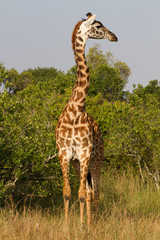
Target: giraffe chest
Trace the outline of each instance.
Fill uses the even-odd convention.
[[[73,151],[75,153],[79,151],[79,149],[91,148],[93,144],[93,135],[92,126],[91,126],[87,117],[87,113],[86,112],[77,117],[71,117],[71,115],[69,119],[66,117],[59,120],[56,130],[56,140],[58,148],[62,149],[69,149]]]
[[[79,156],[83,153],[87,155],[91,155],[90,154],[94,155],[97,151],[98,150],[101,143],[101,133],[97,124],[85,111],[84,113],[75,118],[70,117],[67,122],[67,117],[60,118],[56,129],[56,141],[58,149],[59,152],[63,154],[67,152],[68,159],[69,158],[78,158],[79,160]]]
[[[69,159],[81,159],[81,156],[84,155],[90,155],[92,151],[93,143],[93,138],[91,134],[88,135],[86,130],[82,132],[82,129],[80,130],[81,132],[79,132],[79,129],[75,127],[76,128],[73,128],[68,131],[66,136],[62,135],[61,136],[61,131],[60,133],[58,141],[56,141],[57,143],[58,150],[59,154],[62,154],[66,156],[68,160]],[[71,130],[73,133],[71,137],[69,136],[68,138],[68,135]]]
[[[75,125],[77,124],[69,125],[63,125],[63,124],[58,128],[56,130],[56,138],[57,142],[60,142],[61,148],[78,147],[84,148],[93,143],[93,134],[91,130],[91,128],[88,124],[86,125]]]

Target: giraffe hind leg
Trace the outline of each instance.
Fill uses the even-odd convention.
[[[78,195],[80,202],[80,218],[81,226],[83,225],[84,209],[85,202],[87,198],[87,185],[86,187],[87,180],[87,176],[89,168],[90,158],[90,156],[85,156],[87,155],[82,154],[80,162],[80,186],[79,188]]]
[[[63,189],[64,208],[65,212],[65,220],[66,226],[68,229],[69,217],[68,215],[69,211],[69,201],[71,193],[71,190],[69,182],[69,165],[70,159],[71,158],[67,157],[67,152],[66,150],[66,154],[62,155],[59,155],[59,158],[61,166],[63,177],[64,186]]]
[[[101,160],[102,158],[98,155],[96,156],[95,157],[92,162],[91,169],[91,174],[92,190],[92,196],[94,204],[95,210],[95,215],[97,221],[98,218],[98,213],[99,197],[99,186],[100,176],[101,164]]]
[[[99,177],[96,176],[96,178],[93,173],[92,184],[93,182],[92,196],[94,204],[95,212],[95,217],[96,221],[98,220],[98,216],[99,202]]]
[[[92,183],[91,174],[89,171],[87,175],[86,188],[87,192],[86,199],[86,204],[87,220],[88,230],[90,229],[91,219],[91,207],[92,191]]]

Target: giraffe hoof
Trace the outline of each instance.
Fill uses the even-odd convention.
[[[65,201],[66,200],[69,200],[69,196],[64,196]]]
[[[64,187],[63,190],[63,195],[64,199],[68,200],[69,199],[71,195],[71,191],[70,187]]]
[[[85,198],[80,198],[80,202],[84,203],[85,202]]]

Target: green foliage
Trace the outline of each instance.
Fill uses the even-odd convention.
[[[32,75],[28,72],[25,71],[20,74],[14,69],[6,70],[5,67],[1,66],[0,69],[1,74],[0,75],[0,80],[1,84],[3,83],[5,89],[7,89],[10,93],[14,94],[18,91],[20,91],[27,87],[28,85],[32,83]]]
[[[52,202],[58,203],[62,192],[62,176],[59,161],[57,155],[54,133],[58,118],[71,94],[71,90],[76,80],[76,68],[74,67],[66,74],[53,68],[44,68],[30,69],[19,74],[15,69],[6,70],[4,66],[0,64],[0,82],[4,84],[4,90],[0,95],[0,202],[1,206],[10,197],[20,205],[24,201],[31,204],[37,202],[42,205],[52,205]],[[90,84],[89,95],[86,101],[86,107],[89,114],[94,117],[101,129],[104,138],[105,154],[103,164],[104,168],[109,165],[111,169],[126,169],[130,166],[141,175],[142,180],[145,182],[145,176],[149,176],[156,181],[157,187],[159,187],[160,150],[160,87],[157,80],[151,81],[148,86],[144,87],[141,86],[135,87],[133,93],[127,93],[124,100],[123,89],[131,71],[126,64],[114,60],[112,54],[104,55],[97,47],[90,52],[89,58],[90,70]],[[71,168],[71,175],[70,180],[72,188],[76,189],[74,174]],[[95,65],[91,65],[92,60]]]
[[[0,64],[0,84],[2,84],[5,80],[7,77],[7,72],[8,72],[3,65],[4,64]]]
[[[95,43],[94,47],[90,48],[88,53],[86,57],[87,63],[92,66],[95,67],[96,67],[100,64],[107,64],[107,60],[105,56],[101,50],[100,49],[100,45],[96,44]]]
[[[15,93],[24,89],[30,84],[32,83],[32,78],[33,80],[32,74],[26,71],[25,71],[20,74],[18,74],[18,73],[15,69],[11,69],[8,74],[8,81],[10,82],[9,91],[14,93],[15,95]]]
[[[159,103],[160,101],[160,82],[157,81],[159,80],[153,80],[149,82],[149,84],[145,87],[144,87],[140,84],[138,84],[137,88],[134,88],[134,93],[133,97],[134,96],[136,95],[139,98],[143,99],[143,100],[145,103],[147,99],[151,97],[157,99],[158,99]],[[136,87],[135,85],[134,87]],[[132,95],[130,96],[132,97]]]
[[[114,67],[119,70],[120,75],[122,79],[124,85],[125,87],[125,85],[128,81],[129,75],[130,77],[131,71],[129,67],[128,67],[126,63],[119,61],[118,61],[114,63]]]
[[[123,97],[123,93],[124,83],[120,75],[118,70],[105,64],[99,64],[96,68],[92,68],[91,71],[90,83],[89,95],[94,96],[95,96],[99,93],[101,93],[103,97],[109,101],[113,101],[115,100],[122,99]]]
[[[159,152],[160,142],[160,112],[158,100],[153,102],[153,98],[148,99],[148,102],[145,104],[137,99],[137,104],[132,102],[118,101],[111,103],[105,100],[99,95],[94,98],[87,99],[88,111],[92,116],[94,115],[99,124],[102,131],[104,137],[105,147],[105,156],[106,162],[113,167],[120,168],[125,168],[129,164],[134,167],[138,168],[138,160],[143,167],[145,163],[153,172],[157,170],[159,166],[159,160],[160,156]]]
[[[100,45],[96,44],[91,48],[90,48],[88,53],[86,57],[88,63],[91,68],[96,68],[100,65],[106,65],[109,69],[109,67],[114,69],[115,71],[117,70],[119,74],[119,77],[121,77],[121,81],[123,82],[123,88],[128,81],[129,75],[130,77],[131,71],[129,67],[128,67],[126,63],[123,62],[118,60],[119,59],[114,59],[112,53],[108,52],[105,54],[100,50]]]
[[[35,69],[28,69],[27,72],[30,72],[32,74],[34,83],[45,81],[51,79],[53,79],[54,81],[55,77],[59,74],[57,73],[61,73],[60,71],[56,71],[58,70],[52,67],[48,68],[39,68],[39,67]]]
[[[89,91],[89,95],[91,96],[95,96],[99,93],[101,93],[103,97],[107,99],[109,101],[120,100],[124,98],[124,94],[123,90],[125,86],[128,81],[129,76],[131,72],[129,68],[126,63],[114,59],[113,55],[109,52],[108,52],[104,55],[102,51],[100,49],[100,45],[95,44],[94,47],[89,49],[89,52],[86,57],[88,63],[90,67],[91,76],[90,77],[90,82],[91,82]]]
[[[5,83],[6,83],[8,76],[8,72],[4,66],[2,66],[4,65],[0,63],[0,87],[3,89]]]

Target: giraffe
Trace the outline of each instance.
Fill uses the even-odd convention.
[[[72,46],[74,53],[77,66],[77,79],[72,91],[71,96],[60,116],[56,128],[56,142],[58,150],[58,154],[63,176],[64,185],[63,189],[63,193],[66,225],[68,226],[68,221],[69,201],[71,193],[71,190],[69,182],[69,166],[70,162],[73,165],[80,180],[80,185],[78,193],[80,204],[80,222],[82,227],[84,214],[84,205],[86,201],[87,223],[89,228],[91,221],[91,199],[93,199],[95,206],[95,213],[98,214],[99,184],[101,164],[103,156],[103,141],[101,132],[99,127],[95,120],[85,111],[85,102],[89,86],[89,70],[85,58],[85,45],[88,38],[101,39],[108,39],[111,41],[118,41],[116,35],[103,26],[101,22],[95,20],[96,16],[89,13],[85,15],[89,18],[80,21],[76,24],[72,34]]]

